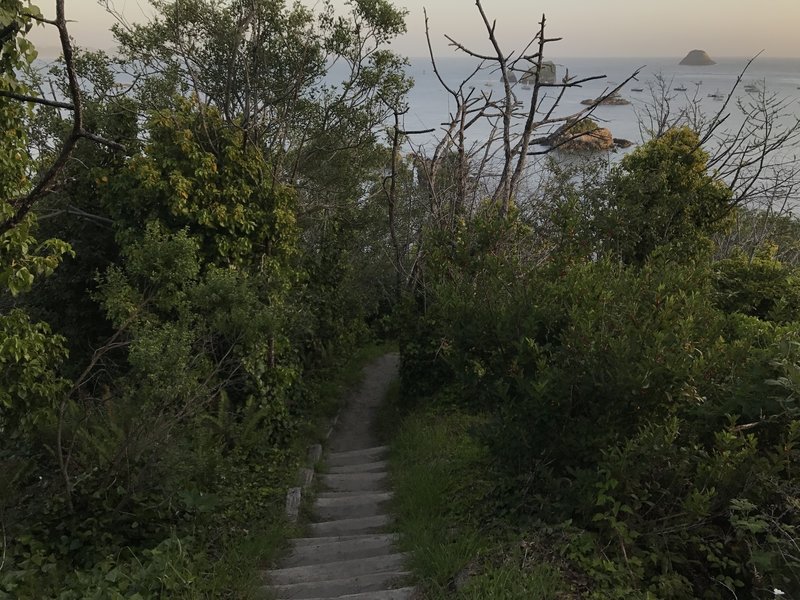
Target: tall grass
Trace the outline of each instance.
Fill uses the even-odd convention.
[[[398,428],[398,390],[396,386],[391,390],[384,416],[384,429],[391,441],[391,465],[395,495],[394,504],[402,549],[412,554],[410,564],[426,599],[460,598],[465,599],[510,599],[547,600],[567,597],[561,593],[565,586],[558,571],[549,565],[533,563],[529,557],[521,554],[508,531],[514,527],[495,516],[492,496],[494,484],[487,452],[472,433],[483,424],[483,418],[451,409],[421,410],[406,416]],[[386,423],[395,423],[393,434]]]

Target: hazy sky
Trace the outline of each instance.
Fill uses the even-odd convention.
[[[713,57],[730,56],[751,56],[762,50],[769,56],[800,56],[800,0],[633,0],[483,0],[484,7],[490,18],[497,19],[497,32],[510,49],[525,42],[537,28],[542,12],[548,16],[548,36],[565,38],[551,47],[551,55],[560,56],[681,56],[694,47],[704,49]],[[442,34],[446,33],[478,50],[487,50],[488,42],[473,0],[396,0],[394,4],[408,8],[408,34],[394,44],[396,50],[408,56],[425,55],[423,6],[427,7],[433,38],[440,56],[450,53]],[[108,49],[113,43],[108,29],[112,20],[94,0],[67,0],[68,17],[76,21],[70,27],[72,35],[81,45]],[[141,19],[147,4],[146,0],[110,0],[132,20]],[[35,39],[42,48],[55,46],[55,41],[38,34]],[[53,12],[54,0],[38,0],[47,15]],[[342,7],[347,0],[334,0],[335,5]],[[316,0],[303,0],[305,4],[313,6]]]

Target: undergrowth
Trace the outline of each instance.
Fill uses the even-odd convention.
[[[192,600],[211,598],[245,600],[263,597],[261,572],[285,550],[286,540],[299,534],[299,526],[288,523],[284,514],[285,489],[293,485],[309,445],[321,441],[348,388],[359,384],[366,363],[394,348],[373,344],[353,352],[343,361],[319,368],[307,378],[304,393],[313,399],[295,417],[297,425],[285,449],[272,448],[265,438],[268,432],[255,427],[248,447],[242,446],[249,419],[228,420],[225,410],[198,422],[191,444],[186,439],[168,449],[174,469],[163,485],[181,489],[166,507],[149,513],[130,511],[128,519],[121,519],[118,513],[105,513],[103,506],[94,507],[95,518],[50,525],[42,520],[6,542],[0,574],[0,599],[11,600],[54,598],[60,600],[86,600],[166,598]],[[227,436],[238,442],[224,452],[213,444]],[[140,542],[120,547],[118,539],[132,539],[138,529]],[[60,546],[51,542],[60,530]]]
[[[517,525],[503,512],[487,447],[481,442],[478,433],[485,426],[487,418],[479,414],[469,414],[455,407],[433,403],[404,415],[399,402],[399,384],[392,387],[382,417],[382,431],[391,443],[390,458],[395,495],[393,504],[403,551],[411,553],[411,566],[426,599],[515,599],[546,600],[570,597],[563,593],[567,588],[557,566],[541,559],[530,549]]]

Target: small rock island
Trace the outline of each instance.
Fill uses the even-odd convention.
[[[717,64],[704,50],[694,49],[689,52],[679,64],[686,66],[707,66]]]
[[[586,99],[581,101],[581,105],[594,105],[594,104],[615,106],[624,105],[629,105],[631,102],[621,96],[616,91],[606,97],[600,97],[593,99]]]
[[[544,144],[568,153],[586,153],[611,150],[617,148],[627,148],[633,145],[629,140],[614,138],[611,132],[608,128],[599,127],[597,123],[590,119],[570,119],[549,136]]]

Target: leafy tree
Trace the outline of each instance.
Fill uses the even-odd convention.
[[[757,597],[777,587],[791,594],[798,590],[800,566],[789,549],[800,522],[793,475],[798,463],[795,385],[798,335],[795,269],[776,261],[768,251],[751,258],[742,253],[714,263],[712,236],[723,231],[733,210],[730,190],[710,171],[696,135],[688,130],[673,130],[628,155],[605,177],[581,179],[569,173],[553,178],[539,213],[501,215],[483,210],[457,223],[452,235],[425,231],[425,285],[402,327],[402,378],[413,399],[439,391],[432,401],[461,405],[489,422],[475,435],[492,450],[499,475],[491,502],[525,540],[542,535],[559,547],[571,567],[587,576],[586,597],[725,598],[732,589],[741,597]]]
[[[63,337],[53,336],[47,324],[34,322],[23,308],[15,307],[18,294],[29,291],[37,278],[51,274],[65,255],[71,252],[69,245],[55,238],[40,242],[35,237],[36,219],[29,213],[14,227],[0,233],[0,366],[0,430],[7,436],[15,436],[27,430],[39,420],[48,418],[48,413],[66,382],[58,376],[56,368],[66,355]],[[18,102],[0,96],[0,126],[5,132],[0,141],[0,220],[11,218],[15,213],[15,205],[29,189],[32,164],[27,147],[27,136],[23,129],[27,108]],[[17,80],[16,73],[35,59],[37,53],[25,37],[38,11],[27,2],[3,1],[0,12],[0,25],[2,36],[0,91],[19,93],[27,92],[27,88]]]
[[[672,129],[660,137],[648,142],[624,157],[607,182],[607,214],[599,225],[612,250],[625,262],[641,265],[658,246],[671,245],[674,252],[685,254],[700,245],[708,244],[709,236],[725,227],[725,218],[730,214],[732,194],[729,188],[707,171],[707,154],[701,149],[699,137],[688,128]]]

